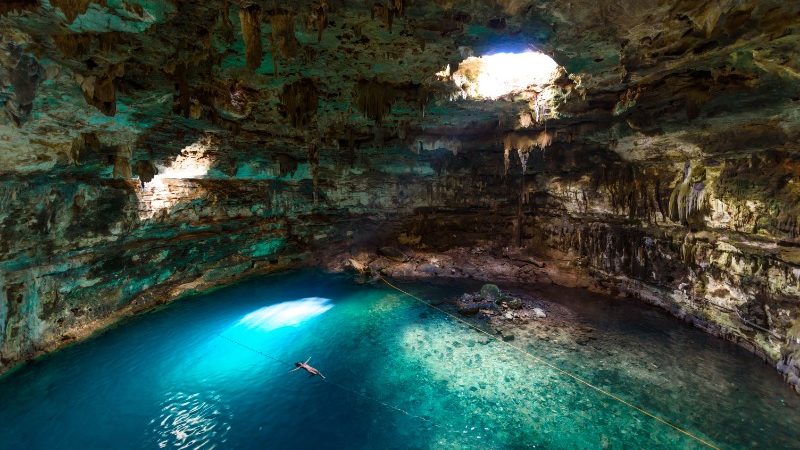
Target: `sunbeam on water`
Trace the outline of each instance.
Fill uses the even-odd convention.
[[[320,315],[334,307],[330,299],[314,297],[285,302],[261,308],[253,312],[248,314],[239,321],[239,324],[243,325],[249,328],[256,328],[265,331],[271,331],[283,327],[292,326],[296,326],[312,318]]]

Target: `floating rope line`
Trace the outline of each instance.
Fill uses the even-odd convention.
[[[214,333],[218,336],[224,339],[241,347],[251,351],[274,361],[279,363],[283,365],[293,366],[295,363],[288,362],[275,357],[265,353],[259,350],[241,343],[220,333]]]
[[[433,422],[431,419],[411,413],[397,406],[372,397],[341,384],[329,380],[325,378],[319,378],[324,382],[332,386],[378,404],[386,408],[394,410],[412,418],[422,421],[432,426],[451,433],[460,433]],[[271,355],[252,347],[242,343],[220,333],[215,333],[216,336],[235,344],[241,347],[285,366],[293,366],[294,364]]]
[[[718,446],[667,420],[662,418],[655,414],[626,400],[611,392],[596,385],[573,373],[563,369],[541,358],[522,348],[500,339],[496,336],[453,314],[428,302],[417,296],[408,292],[386,280],[383,276],[377,275],[378,278],[390,287],[438,311],[502,344],[507,345],[518,352],[529,357],[533,360],[552,369],[565,376],[600,393],[657,421],[690,438],[714,450],[722,450]]]

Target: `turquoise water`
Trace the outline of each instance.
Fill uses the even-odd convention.
[[[0,380],[0,449],[58,449],[225,448],[248,449],[323,448],[328,449],[704,448],[698,442],[520,355],[502,344],[384,286],[354,284],[346,277],[307,271],[260,278],[179,302],[127,321],[95,337],[29,364]],[[524,347],[660,415],[723,448],[796,448],[800,443],[800,403],[773,370],[735,346],[706,335],[654,309],[573,290],[527,288],[575,313],[575,323],[557,322],[547,330],[520,330],[512,343]],[[454,297],[476,285],[458,282],[442,285],[407,283],[402,286],[436,301]],[[309,358],[327,379],[290,371],[292,362]],[[573,326],[593,330],[591,341],[571,341]]]

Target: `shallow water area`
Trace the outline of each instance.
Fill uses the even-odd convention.
[[[702,443],[520,354],[512,348],[382,284],[358,285],[345,276],[303,270],[255,279],[168,305],[161,309],[129,319],[99,335],[34,362],[0,380],[0,448],[65,449],[111,448],[347,448],[706,448]],[[800,443],[800,402],[772,369],[738,347],[705,334],[655,309],[575,290],[518,287],[514,289],[538,289],[536,294],[575,313],[574,329],[590,327],[592,339],[574,341],[571,323],[559,323],[546,329],[520,326],[512,343],[722,448],[791,448]],[[476,286],[462,280],[440,284],[405,282],[402,287],[436,303],[451,299]],[[325,375],[325,380],[292,370],[294,361],[308,361]]]

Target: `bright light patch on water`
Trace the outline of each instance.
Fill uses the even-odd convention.
[[[292,301],[288,301],[262,308],[248,314],[239,321],[239,324],[252,328],[256,328],[266,331],[270,331],[278,328],[298,325],[312,318],[320,315],[331,309],[333,306],[330,299],[314,297]]]
[[[520,53],[499,53],[477,57],[473,56],[466,58],[452,75],[453,82],[463,91],[465,97],[481,99],[496,99],[509,94],[531,88],[542,88],[549,85],[558,72],[558,65],[551,57],[536,51],[527,51]],[[447,76],[447,70],[436,75]]]

